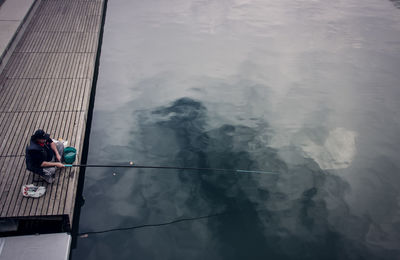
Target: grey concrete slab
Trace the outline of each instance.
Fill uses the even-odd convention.
[[[49,259],[56,260],[67,260],[69,256],[70,245],[71,241],[71,236],[66,233],[58,233],[54,234],[46,234],[40,235],[20,236],[0,238],[0,259],[15,260],[24,260],[22,259],[37,260]]]
[[[28,12],[35,0],[6,0],[0,8],[0,22],[5,20],[8,21],[10,20],[15,21],[22,21]]]
[[[22,24],[30,9],[36,0],[6,0],[0,7],[0,57],[3,58],[5,54],[15,35]]]

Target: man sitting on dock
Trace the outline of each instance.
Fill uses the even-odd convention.
[[[63,154],[64,146],[62,142],[54,143],[48,134],[43,130],[39,129],[32,135],[30,141],[30,145],[26,149],[26,161],[27,169],[33,173],[37,174],[47,182],[52,184],[54,181],[55,173],[57,168],[62,168],[65,166],[61,163],[61,159]]]

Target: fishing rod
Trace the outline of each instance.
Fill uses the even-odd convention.
[[[132,163],[128,165],[110,165],[88,164],[66,164],[63,166],[68,167],[84,167],[89,168],[87,167],[94,168],[128,168],[149,169],[164,169],[185,170],[192,170],[211,171],[226,172],[226,173],[230,172],[241,173],[248,173],[269,174],[279,174],[276,172],[267,171],[249,170],[233,169],[211,168],[205,168],[185,167],[163,166],[155,166],[139,165],[135,165]]]

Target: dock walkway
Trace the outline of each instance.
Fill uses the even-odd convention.
[[[79,173],[79,169],[63,169],[51,186],[37,179],[25,168],[25,149],[30,137],[36,129],[43,129],[56,139],[61,138],[69,141],[69,145],[76,147],[78,151],[78,164],[80,160],[83,144],[90,97],[94,73],[96,56],[98,47],[104,0],[37,0],[35,11],[22,34],[0,76],[0,221],[13,219],[17,222],[42,221],[61,221],[66,229],[71,228]],[[48,187],[45,196],[38,199],[24,198],[21,194],[21,185],[32,183]]]

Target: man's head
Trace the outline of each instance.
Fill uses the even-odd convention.
[[[31,138],[34,142],[35,141],[39,143],[45,143],[48,138],[49,138],[49,134],[47,134],[44,130],[40,129],[39,129],[35,131],[34,136],[33,134]]]

